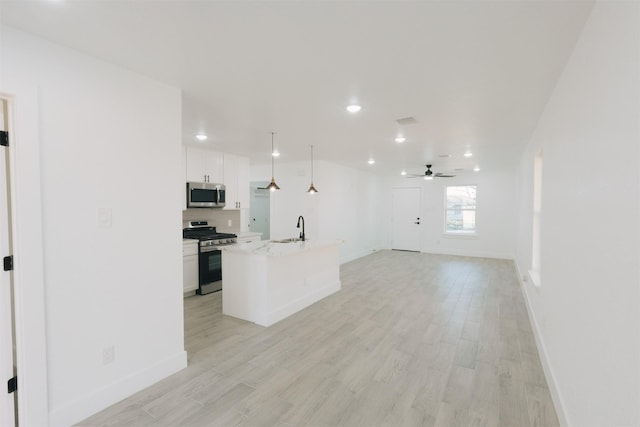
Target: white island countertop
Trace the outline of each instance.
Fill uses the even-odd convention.
[[[224,275],[224,288],[222,294],[222,302],[223,314],[250,321],[263,326],[269,326],[340,290],[339,247],[343,242],[339,240],[329,241],[310,240],[281,243],[270,241],[255,241],[222,247],[222,260]]]
[[[260,237],[264,234],[261,232],[257,232],[247,231],[245,232],[237,232],[236,234],[238,238],[253,237]]]
[[[257,241],[245,243],[240,243],[236,245],[231,245],[227,247],[222,247],[222,250],[240,254],[274,256],[283,256],[292,255],[327,247],[338,246],[344,243],[342,240],[308,240],[304,241],[299,241],[282,243],[271,241]]]

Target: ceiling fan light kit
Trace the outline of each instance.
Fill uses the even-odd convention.
[[[449,175],[441,173],[434,173],[431,169],[432,165],[431,164],[427,164],[426,166],[427,170],[422,174],[408,174],[406,175],[410,178],[422,177],[426,180],[431,180],[434,178],[448,178],[455,177],[455,175]]]

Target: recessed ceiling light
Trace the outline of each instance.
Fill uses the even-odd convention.
[[[375,160],[372,158],[371,158],[368,160],[368,164],[371,165],[375,164]]]
[[[480,169],[479,166],[476,165],[473,170],[473,171],[477,172],[481,170]]]
[[[424,179],[427,180],[433,180],[433,176],[425,176]]]
[[[406,141],[406,138],[402,136],[399,136],[395,138],[395,142],[398,143],[402,143]]]
[[[277,149],[273,151],[272,154],[273,157],[279,157],[280,154],[278,150]]]
[[[468,157],[466,158],[472,157],[473,153],[472,155],[471,151],[467,151],[464,153],[464,157]]]
[[[402,170],[401,173],[402,176],[404,176],[408,173],[404,170]]]
[[[346,107],[347,111],[351,113],[356,113],[360,111],[362,107],[361,106],[356,104],[353,104]]]
[[[208,139],[207,135],[203,134],[197,134],[196,137],[199,141],[204,141]]]

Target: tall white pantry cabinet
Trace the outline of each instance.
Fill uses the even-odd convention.
[[[245,209],[249,208],[249,200],[250,196],[249,183],[249,158],[238,156],[224,152],[223,161],[224,159],[224,167],[223,182],[226,187],[226,199],[225,210],[240,209]]]

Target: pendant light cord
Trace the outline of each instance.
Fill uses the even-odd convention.
[[[313,162],[313,145],[311,145],[311,183],[313,184],[314,173],[313,172],[314,167]]]
[[[272,164],[272,180],[274,177],[274,140],[274,132],[271,132],[272,138],[272,150],[271,154]]]

